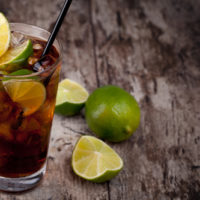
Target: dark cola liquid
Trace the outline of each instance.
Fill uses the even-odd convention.
[[[4,89],[1,82],[0,91],[0,176],[16,178],[30,175],[42,168],[46,160],[47,153],[51,126],[53,117],[57,87],[59,77],[60,65],[58,64],[54,71],[50,73],[48,71],[40,75],[41,83],[45,85],[46,91],[46,98],[44,103],[37,111],[32,114],[28,116],[23,116],[23,110],[18,104],[13,102],[8,95]],[[32,62],[33,62],[40,58],[46,42],[32,38],[32,42],[34,47],[34,54],[29,59],[29,64],[27,64],[22,67],[32,70],[31,66]],[[49,53],[45,59],[42,67],[45,69],[51,65],[55,63],[59,56],[59,54],[53,46]]]

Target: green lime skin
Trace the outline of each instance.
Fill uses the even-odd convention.
[[[97,178],[93,179],[85,179],[95,183],[103,183],[112,179],[118,175],[122,168],[116,171],[109,170],[107,171],[101,176]]]
[[[75,174],[84,179],[88,181],[90,181],[94,183],[103,183],[112,179],[117,176],[122,169],[123,167],[120,169],[115,171],[109,170],[104,173],[104,174],[99,177],[98,177],[91,179],[85,177],[80,175],[81,174],[77,174],[72,164],[72,168]]]
[[[68,102],[66,102],[55,106],[55,113],[65,116],[72,116],[78,114],[84,106],[84,103],[76,104]]]
[[[113,142],[119,142],[127,139],[135,132],[138,127],[140,123],[140,109],[136,100],[129,93],[122,89],[116,86],[108,85],[109,86],[104,86],[95,90],[89,97],[86,103],[85,112],[86,120],[89,127],[97,136],[103,139]]]
[[[10,65],[14,65],[16,66],[21,65],[25,63],[26,63],[27,59],[32,55],[33,55],[33,50],[32,43],[33,42],[29,41],[28,45],[25,51],[21,54],[16,57],[10,64]]]
[[[1,62],[0,65],[0,70],[4,70],[8,72],[13,72],[20,69],[21,68],[26,64],[29,57],[29,56],[33,55],[33,49],[31,40],[28,40],[27,43],[27,45],[25,49],[24,50],[9,61],[7,61],[7,63],[1,65]]]

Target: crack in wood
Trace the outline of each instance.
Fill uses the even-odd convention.
[[[108,196],[108,200],[111,200],[110,185],[110,184],[109,180],[106,184],[107,186]]]
[[[168,167],[166,162],[165,160],[163,167],[163,184],[166,189],[166,185],[168,185],[166,183],[168,175]]]
[[[52,156],[48,156],[48,159],[53,161],[55,158]]]
[[[108,77],[108,84],[111,84],[112,83],[112,79],[113,75],[112,78],[110,72],[112,66],[108,63],[108,59],[109,58],[105,57],[106,66],[106,70]]]
[[[165,132],[165,133],[167,137],[169,133],[168,132],[168,124],[167,122]]]
[[[75,133],[82,135],[86,135],[88,134],[79,130],[74,130],[73,128],[66,126],[64,126],[65,128]]]
[[[157,92],[157,83],[156,78],[153,78],[154,90],[155,95]]]
[[[119,41],[122,41],[123,39],[121,35],[121,33],[122,21],[120,11],[117,11],[116,14],[116,19],[119,29],[118,33]]]
[[[193,170],[200,169],[200,165],[195,166],[194,164],[193,166],[191,166],[192,171]]]
[[[97,83],[97,87],[101,86],[100,85],[100,82],[98,74],[97,58],[96,51],[96,37],[94,24],[93,20],[92,9],[92,2],[94,1],[90,0],[88,1],[89,5],[89,21],[91,28],[92,37],[93,43],[93,54],[94,60],[95,70],[95,74]]]

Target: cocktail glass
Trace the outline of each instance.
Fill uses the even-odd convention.
[[[28,75],[8,76],[10,75],[1,75],[0,84],[0,190],[16,192],[19,191],[23,191],[31,188],[37,185],[45,173],[50,134],[53,117],[58,83],[61,66],[61,48],[57,40],[54,44],[56,51],[50,51],[49,55],[54,61],[42,70]],[[13,101],[9,95],[8,88],[11,86],[18,87],[18,92],[24,88],[29,86],[30,94],[35,92],[35,93],[40,96],[44,95],[44,100],[39,107],[37,103],[37,97],[34,102],[33,99],[26,99],[30,105],[28,110],[23,108],[18,103]],[[10,24],[12,31],[22,34],[34,41],[47,41],[50,33],[38,27],[30,25],[17,23]],[[40,85],[40,90],[43,94],[38,94],[34,91],[36,91]],[[36,87],[31,87],[33,85]]]

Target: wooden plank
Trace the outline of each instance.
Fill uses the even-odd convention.
[[[73,173],[71,167],[71,158],[72,150],[78,138],[83,134],[88,133],[87,127],[82,114],[80,116],[68,118],[65,117],[55,116],[52,131],[51,144],[49,153],[47,173],[42,182],[39,186],[32,190],[21,194],[12,194],[0,193],[0,199],[10,200],[9,199],[25,200],[42,199],[40,200],[77,199],[88,200],[88,198],[101,200],[108,199],[107,184],[95,184],[82,180]],[[90,21],[90,8],[88,2],[84,0],[80,1],[74,1],[67,18],[62,27],[59,36],[63,49],[63,64],[61,78],[70,78],[80,83],[90,91],[97,87],[95,72],[93,54],[93,44]],[[62,0],[49,2],[48,0],[17,1],[11,0],[8,5],[7,1],[3,1],[3,11],[5,11],[9,20],[15,22],[21,22],[33,24],[46,28],[53,25],[53,23],[57,16],[63,2]]]
[[[171,1],[124,1],[120,0],[116,1],[110,1],[92,1],[92,14],[95,33],[95,43],[97,62],[97,68],[99,85],[110,84],[118,85],[124,88],[133,94],[139,102],[142,111],[141,122],[141,126],[131,139],[122,143],[111,146],[117,150],[124,160],[125,165],[123,171],[114,179],[110,181],[109,186],[110,199],[140,199],[144,200],[151,199],[165,200],[172,199],[200,199],[200,173],[199,169],[200,163],[200,151],[199,134],[200,128],[199,107],[200,91],[199,87],[200,83],[200,72],[199,68],[200,64],[198,53],[200,48],[198,44],[200,31],[199,26],[198,16],[200,5],[194,1],[181,1],[177,2]]]

